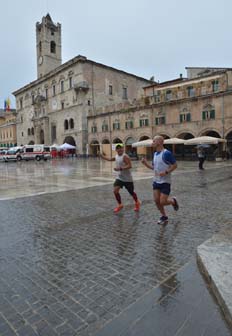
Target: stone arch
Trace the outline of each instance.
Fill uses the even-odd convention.
[[[161,133],[158,135],[160,135],[165,139],[169,139],[171,137],[166,134],[162,133]]]
[[[92,140],[89,147],[89,152],[90,150],[89,155],[96,157],[97,155],[98,157],[98,153],[100,150],[100,145],[98,140]]]
[[[119,138],[115,138],[112,143],[115,144],[119,143],[123,143],[123,141]]]
[[[204,131],[201,131],[201,136],[210,136],[218,138],[221,138],[221,136],[217,130],[209,129],[208,129]]]
[[[194,138],[194,136],[191,132],[187,131],[184,132],[178,133],[177,133],[176,137],[182,139],[186,140]]]
[[[208,147],[207,150],[207,159],[210,160],[215,159],[215,157],[224,157],[226,156],[225,145],[224,143],[220,143],[217,145],[210,145],[209,149]],[[206,129],[202,131],[201,132],[201,136],[209,136],[219,138],[221,138],[221,136],[219,132],[217,130],[213,129]]]
[[[36,143],[32,140],[27,144],[30,145],[34,145]]]
[[[195,150],[195,146],[186,146],[183,144],[177,144],[173,150],[175,153],[176,158],[183,159],[191,159],[195,157],[196,156],[195,153],[194,148]],[[186,140],[194,138],[194,136],[190,131],[186,130],[187,131],[182,131],[182,132],[177,134],[176,137],[182,139]]]
[[[65,136],[64,143],[67,143],[73,146],[77,146],[76,145],[75,139],[71,136],[67,136],[66,138]]]
[[[147,140],[148,139],[152,139],[150,137],[146,135],[142,135],[141,137],[140,135],[139,141]]]
[[[102,142],[102,144],[110,144],[110,141],[107,139],[103,139]]]
[[[125,145],[127,146],[128,144],[128,146],[135,142],[135,140],[132,136],[128,136],[125,141]]]

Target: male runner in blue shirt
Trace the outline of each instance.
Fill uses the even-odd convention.
[[[178,202],[175,197],[169,197],[171,190],[171,172],[175,170],[177,167],[176,159],[170,151],[164,148],[163,144],[165,139],[161,136],[155,136],[153,140],[153,146],[155,150],[152,165],[143,157],[142,162],[147,168],[154,170],[153,190],[153,194],[155,203],[161,214],[158,224],[168,224],[168,219],[167,215],[165,211],[165,206],[172,205],[176,212],[179,208]]]

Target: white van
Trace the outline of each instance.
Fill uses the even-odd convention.
[[[22,159],[27,161],[30,160],[35,160],[39,161],[42,159],[45,161],[50,158],[51,158],[50,150],[50,146],[45,145],[41,144],[37,144],[39,145],[27,145],[23,146],[23,150],[21,154]]]
[[[23,147],[21,146],[17,146],[19,147],[11,147],[9,150],[5,151],[5,152],[2,156],[2,160],[6,162],[11,161],[21,161],[22,159]]]

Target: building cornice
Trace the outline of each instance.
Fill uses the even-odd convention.
[[[42,77],[35,80],[26,85],[19,89],[13,92],[13,95],[16,96],[20,94],[29,89],[31,89],[35,86],[40,84],[46,81],[69,68],[69,67],[78,63],[87,63],[107,69],[115,71],[119,73],[120,73],[131,76],[140,80],[148,81],[146,82],[149,83],[153,82],[149,80],[144,78],[124,71],[113,67],[109,66],[87,59],[87,57],[80,55],[79,55],[61,65],[55,69],[51,71]]]
[[[157,84],[146,86],[145,85],[144,89],[153,88],[156,90],[163,90],[164,88],[168,89],[172,89],[172,88],[184,86],[197,83],[200,83],[204,81],[211,80],[219,78],[223,75],[226,74],[227,71],[228,70],[232,70],[232,69],[228,69],[226,70],[218,71],[214,71],[216,72],[204,76],[193,78],[187,79],[189,78],[185,78],[178,80],[169,81]]]
[[[110,111],[95,115],[91,116],[88,116],[87,119],[90,120],[111,115],[122,113],[127,113],[131,112],[140,111],[148,109],[152,109],[162,107],[164,106],[177,104],[195,101],[200,100],[204,100],[210,98],[231,95],[232,91],[232,88],[231,90],[215,93],[208,94],[199,96],[182,98],[183,99],[174,99],[169,101],[156,103],[154,104],[140,106],[124,108],[119,110]]]

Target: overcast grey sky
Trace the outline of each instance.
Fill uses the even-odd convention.
[[[36,47],[35,24],[43,18],[48,12],[55,23],[59,22],[62,26],[62,59],[63,63],[80,54],[90,59],[149,79],[154,74],[155,80],[164,81],[178,77],[180,73],[186,75],[185,66],[232,67],[232,22],[231,18],[232,8],[232,0],[196,0],[192,1],[180,0],[113,0],[19,0],[0,0],[1,17],[0,24],[0,108],[3,108],[4,100],[9,96],[13,107],[15,106],[14,97],[10,94],[17,89],[36,79]]]

